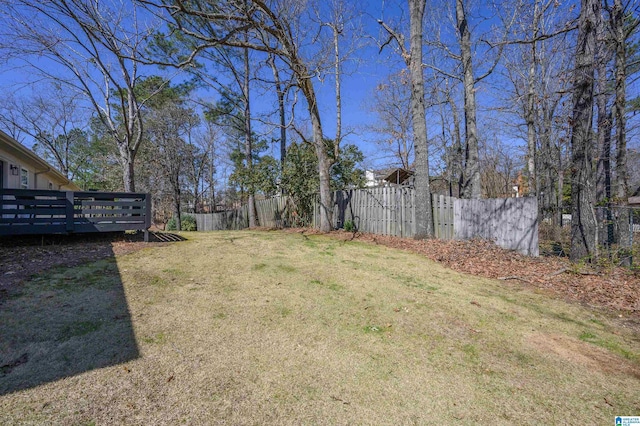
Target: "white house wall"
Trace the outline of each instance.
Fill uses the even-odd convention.
[[[0,161],[4,161],[3,174],[4,172],[3,180],[5,188],[20,189],[21,179],[21,170],[24,169],[28,171],[28,189],[52,189],[57,190],[61,189],[61,185],[56,184],[49,179],[46,172],[37,173],[37,170],[32,166],[19,161],[17,158],[5,152],[0,152]],[[14,176],[11,172],[11,166],[18,166],[18,174]]]

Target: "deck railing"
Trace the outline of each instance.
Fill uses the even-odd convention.
[[[151,203],[149,195],[144,193],[86,192],[10,189],[0,189],[0,235],[47,234],[59,234],[105,232],[133,230],[147,230],[151,224]]]

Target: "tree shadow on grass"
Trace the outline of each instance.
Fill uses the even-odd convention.
[[[121,278],[110,243],[105,239],[100,259],[71,267],[59,266],[44,271],[22,282],[0,297],[0,395],[22,390],[96,369],[115,365],[135,359],[140,355],[132,326],[132,321]]]

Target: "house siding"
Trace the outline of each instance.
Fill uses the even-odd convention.
[[[11,188],[20,189],[20,171],[23,167],[28,170],[28,167],[23,166],[18,159],[5,152],[0,151],[0,161],[4,162],[3,172],[4,172],[3,180],[5,188]],[[12,168],[16,167],[18,168],[17,174],[12,174]]]
[[[28,189],[49,189],[49,184],[51,180],[47,178],[45,173],[37,174],[36,169],[32,166],[21,161],[5,152],[0,152],[0,161],[4,161],[3,174],[4,172],[3,180],[5,188],[20,189],[21,187],[21,169],[27,170],[28,174]],[[11,167],[17,167],[18,171],[17,175],[11,172]],[[59,189],[59,185],[54,185],[54,189]]]
[[[28,171],[28,189],[51,190],[80,190],[77,186],[65,179],[59,172],[55,171],[43,160],[37,161],[33,159],[34,154],[14,140],[9,138],[7,134],[0,134],[0,154],[0,159],[3,163],[2,172],[2,184],[4,188],[17,189],[21,189],[21,170],[24,169]],[[17,174],[12,173],[12,166],[18,170]],[[28,152],[29,154],[22,154],[20,151]]]

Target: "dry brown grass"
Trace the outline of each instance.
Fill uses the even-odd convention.
[[[64,377],[50,378],[33,362],[35,355],[0,378],[0,392],[10,387],[12,377],[30,377],[37,384],[0,395],[0,424],[386,424],[609,424],[615,416],[640,413],[640,341],[637,335],[599,314],[502,282],[460,274],[414,254],[365,243],[338,241],[317,235],[248,231],[187,234],[188,241],[117,257],[117,275],[106,265],[98,273],[90,264],[61,281],[66,285],[50,285],[45,277],[26,284],[22,295],[5,302],[0,308],[0,338],[14,341],[11,354],[0,347],[0,365],[37,346],[42,353],[66,350],[82,363],[85,350],[108,360],[114,345],[135,351],[128,361],[86,365]],[[30,333],[22,318],[34,312],[59,318],[62,327]],[[117,306],[118,287],[126,297],[126,318],[110,321],[107,306]],[[100,324],[96,330],[76,326],[87,322],[77,296],[89,311],[97,300],[93,321]],[[62,318],[56,309],[67,303],[75,316]],[[63,372],[64,359],[53,358],[51,367]],[[128,323],[135,337],[134,348],[126,339]],[[82,292],[68,285],[83,282]],[[74,335],[61,342],[60,332]]]

